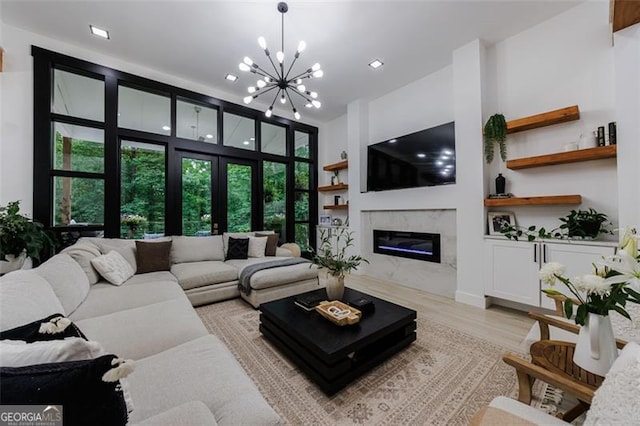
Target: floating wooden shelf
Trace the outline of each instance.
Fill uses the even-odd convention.
[[[317,190],[319,192],[327,192],[332,191],[347,190],[348,188],[348,184],[342,183],[338,183],[340,184],[322,186],[318,187]]]
[[[509,160],[505,163],[507,168],[514,170],[553,165],[564,164],[611,158],[617,157],[617,145],[610,145],[608,146],[598,147],[551,154],[546,155]]]
[[[325,171],[332,171],[346,169],[348,168],[348,160],[345,160],[340,162],[324,166],[323,169]]]
[[[578,105],[572,106],[552,111],[542,113],[510,121],[507,122],[507,134],[516,133],[522,131],[558,124],[570,121],[578,120],[580,116]]]
[[[558,195],[556,196],[546,196],[524,197],[500,198],[488,198],[484,200],[484,205],[489,207],[506,206],[533,205],[551,205],[574,204],[579,204],[582,202],[581,195]]]
[[[615,32],[640,22],[640,3],[636,0],[611,0],[611,12],[612,30]]]
[[[350,208],[348,204],[340,204],[338,205],[325,205],[324,204],[323,209],[328,210],[342,210]]]

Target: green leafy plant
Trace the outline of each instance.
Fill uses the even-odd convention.
[[[43,224],[29,219],[19,213],[20,208],[19,201],[8,202],[6,207],[0,207],[0,260],[7,260],[6,255],[12,255],[18,258],[24,251],[28,257],[39,260],[44,251],[55,247],[55,236],[51,231],[45,230]]]
[[[503,114],[493,114],[487,121],[484,127],[484,151],[486,162],[491,163],[494,157],[494,145],[498,144],[502,161],[506,161],[507,155],[506,141],[507,129],[507,124]]]
[[[600,234],[611,234],[613,233],[602,224],[608,220],[607,214],[600,213],[591,207],[587,210],[572,210],[567,216],[559,218],[562,223],[561,225],[548,231],[544,227],[538,228],[534,225],[527,227],[528,228],[511,225],[505,222],[500,231],[509,239],[517,241],[521,238],[526,237],[528,241],[533,241],[537,238],[542,239],[588,238],[595,238]]]
[[[361,262],[369,263],[367,260],[359,255],[347,255],[347,249],[353,245],[353,232],[345,228],[339,228],[335,229],[320,229],[320,238],[321,242],[320,247],[316,253],[311,247],[307,248],[313,253],[312,262],[317,265],[328,270],[331,275],[338,276],[343,276],[358,268]]]
[[[121,222],[122,224],[132,228],[136,228],[147,223],[147,218],[143,216],[135,214],[125,214],[121,215]]]

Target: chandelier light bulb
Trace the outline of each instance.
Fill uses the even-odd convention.
[[[310,103],[309,103],[305,104],[306,109],[307,108],[310,108],[314,106]]]
[[[269,76],[265,76],[264,79],[264,81],[268,83],[272,81],[272,80]]]
[[[302,53],[306,48],[306,42],[304,41],[300,41],[298,45],[297,52],[298,53]]]
[[[301,84],[297,86],[297,89],[302,92],[305,92],[306,91],[306,87],[302,84]]]
[[[251,66],[253,65],[253,61],[247,56],[245,56],[243,60],[243,61],[246,65]]]
[[[248,87],[248,92],[250,93],[254,93],[256,90],[256,88],[252,86]]]
[[[297,86],[298,85],[302,84],[302,79],[298,78],[296,81]]]
[[[253,98],[253,96],[246,96],[243,100],[245,104],[250,104],[252,102]]]
[[[256,84],[257,84],[258,88],[261,89],[266,86],[266,83],[262,80],[258,80]]]
[[[284,53],[282,51],[278,51],[276,54],[276,57],[279,63],[283,63],[284,57]]]
[[[239,65],[239,69],[242,71],[246,72],[250,71],[250,67],[246,64],[244,63],[240,63]]]
[[[271,105],[265,112],[265,116],[267,117],[271,117],[272,113],[272,111],[273,107]]]
[[[319,70],[313,72],[313,77],[320,78],[323,76],[323,70],[319,69]]]
[[[319,108],[321,107],[321,102],[316,100],[314,100],[311,102],[314,107]]]
[[[296,120],[300,120],[301,116],[299,112],[298,113],[296,109],[293,109],[294,113],[294,118],[295,116]]]
[[[258,39],[258,42],[260,46],[263,50],[265,50],[267,49],[267,45],[266,40],[264,37],[260,36]]]
[[[314,99],[316,99],[318,96],[317,92],[310,92],[309,95]]]
[[[319,63],[315,63],[311,68],[312,71],[316,71],[320,70],[321,66]]]
[[[283,105],[284,104],[286,103],[286,99],[284,94],[283,93],[280,99],[280,101]]]

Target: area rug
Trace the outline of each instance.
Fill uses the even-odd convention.
[[[508,349],[457,330],[428,318],[418,317],[417,341],[352,383],[332,397],[328,397],[259,333],[259,313],[240,299],[199,307],[197,312],[209,331],[225,343],[258,387],[266,399],[287,424],[376,425],[424,424],[445,425],[466,425],[474,414],[498,395],[518,395],[515,370],[502,362],[501,357]]]

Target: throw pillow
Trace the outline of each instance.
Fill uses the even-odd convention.
[[[235,259],[248,259],[249,238],[237,238],[229,237],[228,242],[228,249],[227,253],[226,260]]]
[[[267,243],[265,251],[265,256],[275,256],[276,254],[277,245],[279,240],[279,233],[270,234],[256,233],[256,237],[267,237]]]
[[[171,251],[171,262],[174,264],[181,263],[205,261],[220,261],[224,260],[223,236],[219,235],[199,237],[191,236],[174,236]]]
[[[59,254],[48,259],[45,263],[34,269],[34,272],[43,277],[51,286],[54,292],[60,301],[64,309],[63,314],[70,315],[82,303],[89,293],[90,285],[88,277],[80,265],[72,258],[67,254]]]
[[[31,365],[93,359],[106,353],[98,342],[90,341],[76,337],[71,337],[63,340],[39,341],[31,343],[15,340],[6,340],[0,341],[0,366],[5,367],[22,367]]]
[[[112,284],[117,285],[121,285],[132,276],[133,276],[135,272],[131,265],[119,252],[113,250],[108,253],[91,260],[92,264],[100,274],[103,277]]]
[[[267,237],[249,237],[248,252],[248,257],[260,258],[265,256],[265,251],[268,239]]]
[[[43,319],[8,330],[0,332],[0,340],[18,340],[30,343],[37,341],[57,340],[69,337],[78,337],[87,340],[86,337],[76,325],[67,318],[60,314],[54,314]]]
[[[116,376],[125,376],[131,369],[124,371],[122,362],[113,355],[106,355],[95,359],[57,363],[44,364],[13,368],[0,368],[0,404],[49,404],[53,402],[63,405],[64,424],[75,425],[89,424],[96,425],[126,425],[128,418],[128,411],[122,382],[110,380],[116,371]]]
[[[136,273],[140,274],[157,271],[165,271],[170,270],[171,266],[170,260],[170,256],[172,241],[150,242],[136,241],[136,255],[137,269]]]

